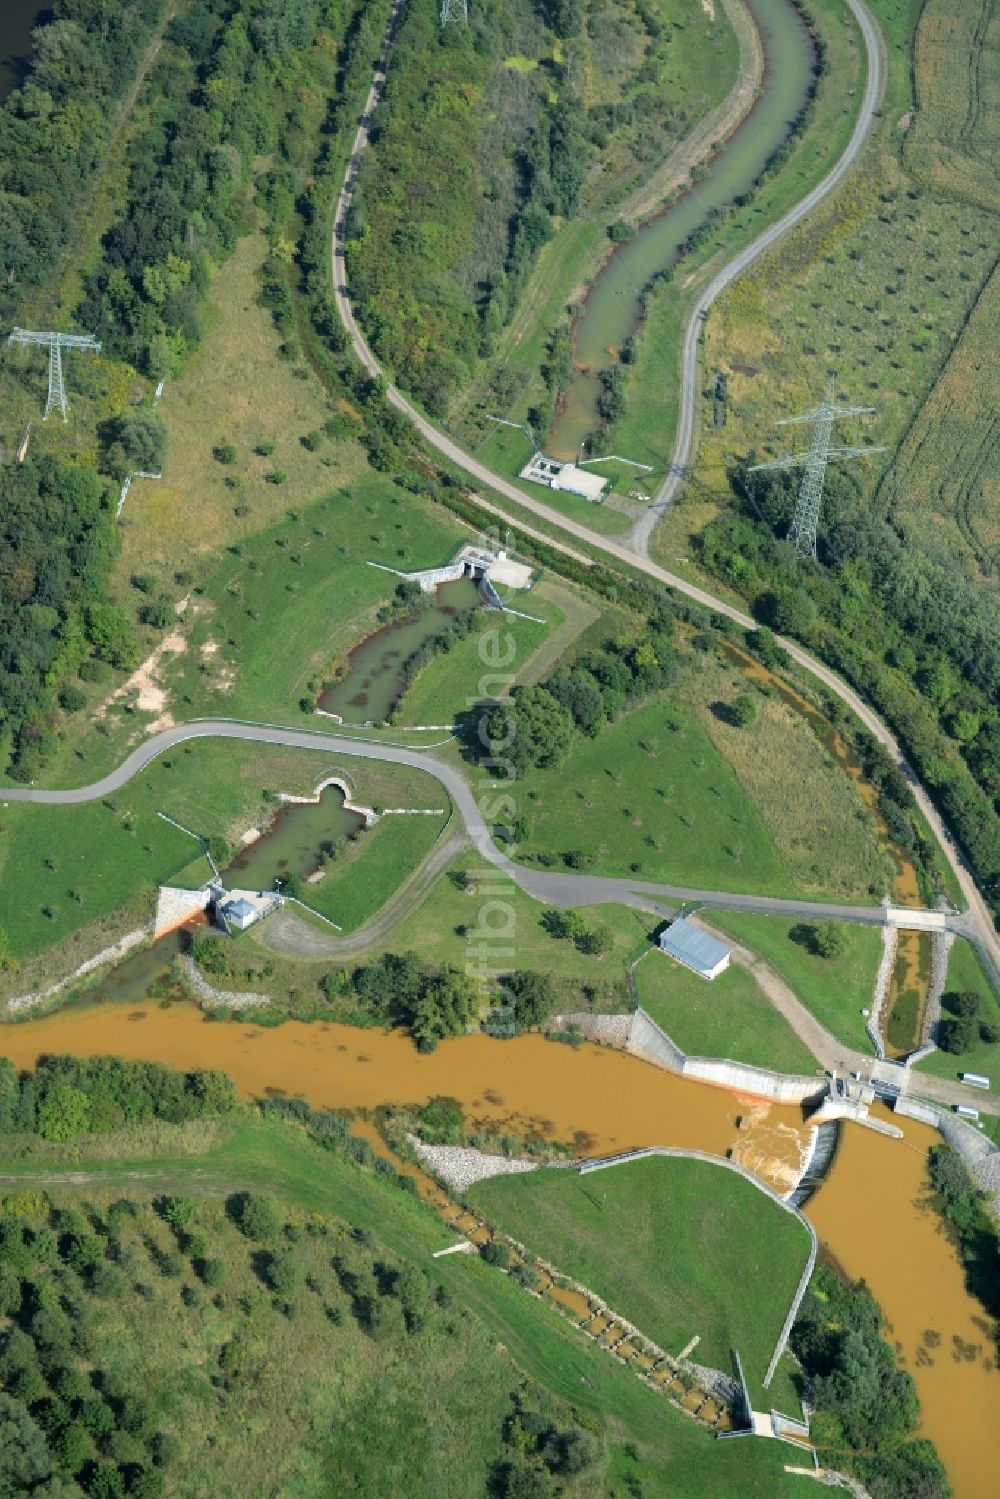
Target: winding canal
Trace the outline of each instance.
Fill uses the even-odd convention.
[[[698,1148],[722,1155],[728,1152],[778,1185],[801,1156],[804,1134],[799,1110],[766,1106],[705,1084],[668,1074],[634,1057],[585,1044],[577,1049],[528,1036],[506,1042],[479,1035],[443,1042],[433,1054],[421,1055],[405,1035],[331,1024],[287,1022],[276,1029],[208,1020],[187,1002],[161,1004],[148,1000],[65,1011],[7,1028],[2,1048],[19,1068],[31,1068],[45,1052],[151,1058],[180,1067],[216,1066],[229,1072],[248,1098],[288,1092],[323,1107],[370,1109],[383,1102],[420,1103],[439,1093],[458,1098],[471,1124],[571,1142],[580,1155],[606,1154],[649,1143]],[[865,1279],[885,1310],[899,1357],[917,1379],[923,1411],[922,1433],[936,1441],[958,1499],[986,1499],[994,1493],[994,1413],[1000,1389],[990,1333],[982,1308],[966,1291],[961,1267],[933,1212],[924,1204],[924,1159],[936,1132],[905,1120],[903,1143],[848,1125],[829,1178],[806,1206],[825,1247],[852,1277]],[[751,1128],[739,1129],[737,1119],[750,1115]]]
[[[642,290],[657,272],[672,268],[685,241],[706,223],[712,213],[748,192],[775,151],[780,148],[805,101],[816,59],[809,36],[790,0],[748,0],[763,41],[765,69],[762,91],[746,120],[721,149],[704,176],[664,212],[649,221],[608,259],[588,291],[583,312],[573,328],[576,372],[550,434],[548,449],[563,460],[576,457],[585,438],[599,425],[600,370],[616,363],[623,344],[634,334],[642,317]]]

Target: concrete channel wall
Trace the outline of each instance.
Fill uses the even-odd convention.
[[[687,1056],[640,1006],[634,1013],[627,1050],[684,1076],[706,1081],[736,1091],[756,1095],[777,1103],[797,1103],[821,1097],[828,1086],[824,1077],[783,1074],[726,1059]]]
[[[651,1146],[612,1156],[583,1162],[580,1167],[581,1175],[597,1170],[610,1168],[650,1156],[659,1156],[693,1160],[736,1173],[798,1221],[807,1233],[810,1245],[807,1260],[782,1327],[763,1381],[764,1389],[769,1387],[785,1347],[814,1268],[818,1250],[817,1236],[812,1225],[799,1209],[765,1184],[739,1163],[693,1149]]]

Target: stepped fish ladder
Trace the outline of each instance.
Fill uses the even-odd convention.
[[[754,1151],[754,1131],[738,1129],[749,1101],[710,1085],[675,1076],[629,1055],[585,1044],[577,1048],[554,1045],[535,1035],[502,1041],[478,1035],[443,1042],[433,1054],[420,1054],[405,1035],[322,1023],[289,1022],[263,1031],[249,1023],[208,1021],[195,1007],[179,1002],[165,1008],[133,998],[130,1002],[70,1010],[8,1027],[1,1049],[20,1068],[31,1068],[42,1054],[62,1051],[154,1059],[186,1069],[211,1065],[229,1071],[246,1097],[263,1097],[276,1091],[304,1097],[316,1106],[366,1110],[387,1102],[421,1103],[437,1093],[457,1097],[471,1126],[515,1131],[573,1143],[579,1155],[610,1155],[650,1143],[700,1149],[721,1155]],[[934,1131],[907,1120],[903,1142],[846,1124],[828,1179],[805,1208],[826,1248],[853,1278],[865,1278],[882,1305],[901,1355],[916,1378],[923,1409],[922,1433],[936,1441],[958,1499],[991,1499],[995,1491],[993,1417],[1000,1391],[988,1324],[980,1305],[966,1290],[962,1268],[933,1211],[924,1205],[926,1150],[939,1139]],[[809,1130],[797,1108],[773,1107],[758,1114],[757,1128],[768,1133],[788,1162],[805,1147]],[[939,1334],[939,1347],[929,1347],[926,1332]]]

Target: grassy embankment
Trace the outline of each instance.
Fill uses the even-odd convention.
[[[571,850],[582,850],[601,872],[704,888],[782,895],[822,894],[837,900],[880,897],[887,883],[885,859],[878,849],[873,826],[853,788],[802,720],[778,699],[761,696],[757,721],[741,730],[727,722],[726,706],[746,685],[739,676],[691,652],[692,660],[667,698],[659,696],[589,739],[577,739],[557,771],[533,770],[518,783],[518,813],[528,823],[521,854],[555,861]]]
[[[125,1194],[138,1205],[137,1227],[166,1242],[165,1226],[151,1213],[148,1193],[184,1193],[194,1198],[197,1226],[210,1234],[215,1255],[223,1261],[223,1314],[205,1297],[189,1306],[180,1291],[194,1277],[162,1274],[148,1246],[136,1240],[139,1267],[157,1315],[130,1298],[98,1308],[100,1341],[184,1444],[175,1471],[193,1480],[178,1493],[245,1484],[251,1412],[222,1423],[212,1418],[221,1396],[207,1381],[224,1344],[240,1333],[258,1335],[250,1395],[236,1383],[226,1399],[240,1410],[253,1398],[253,1419],[272,1411],[268,1452],[252,1458],[304,1496],[326,1492],[330,1473],[364,1452],[371,1493],[395,1487],[403,1463],[413,1493],[441,1494],[442,1466],[454,1464],[456,1487],[499,1455],[499,1422],[512,1390],[525,1377],[566,1405],[607,1443],[609,1471],[622,1480],[626,1472],[684,1499],[695,1499],[709,1482],[720,1499],[773,1499],[794,1492],[772,1444],[724,1444],[673,1411],[637,1378],[578,1335],[561,1316],[473,1257],[455,1256],[431,1262],[430,1253],[449,1239],[438,1218],[411,1197],[340,1157],[313,1146],[297,1128],[248,1119],[223,1128],[161,1127],[153,1151],[138,1135],[48,1148],[7,1168],[9,1186],[49,1188],[60,1203],[79,1203],[81,1194],[103,1212],[110,1197]],[[360,1331],[330,1267],[331,1248],[347,1248],[346,1225],[375,1237],[372,1249],[359,1239],[355,1252],[416,1266],[448,1297],[451,1317],[432,1311],[426,1331],[382,1340]],[[261,1286],[249,1246],[222,1216],[218,1197],[246,1190],[277,1194],[283,1212],[306,1228],[311,1220],[330,1234],[304,1233],[293,1245],[321,1289],[305,1285],[289,1297],[299,1315],[284,1316]],[[445,1457],[438,1446],[447,1411],[460,1407]],[[320,1304],[342,1307],[337,1319],[305,1314]],[[72,1162],[74,1184],[47,1181]],[[330,1404],[334,1372],[338,1383],[335,1422]],[[414,1428],[429,1434],[414,1445]],[[627,1445],[638,1447],[638,1466]]]
[[[852,470],[865,495],[872,495],[895,463],[894,452],[932,388],[944,361],[952,354],[961,407],[931,405],[922,442],[916,429],[903,453],[906,474],[913,470],[919,445],[922,495],[943,479],[957,506],[980,461],[984,438],[974,436],[972,410],[964,402],[982,376],[963,363],[974,357],[975,333],[964,357],[956,341],[996,260],[996,205],[983,173],[981,191],[969,192],[969,139],[955,143],[956,100],[967,99],[970,76],[990,75],[990,51],[979,52],[970,75],[968,50],[959,45],[927,51],[920,46],[929,29],[940,35],[946,6],[906,4],[876,3],[873,8],[886,42],[886,102],[857,167],[845,185],[722,296],[705,326],[704,368],[730,374],[727,427],[714,431],[704,413],[695,478],[658,530],[654,551],[665,562],[689,551],[691,541],[731,499],[725,470],[752,448],[764,457],[783,444],[774,419],[814,405],[829,374],[853,400],[874,404],[878,413],[864,439],[887,444],[887,457]],[[907,129],[914,117],[913,77],[920,105],[912,150]],[[909,483],[887,479],[889,497],[909,495]],[[933,526],[938,550],[948,528]],[[914,74],[910,68],[915,34],[918,59]],[[986,425],[993,407],[982,391]],[[947,160],[933,166],[945,143]],[[974,24],[972,9],[961,26]],[[856,441],[846,427],[843,441]],[[949,432],[939,430],[947,414]]]
[[[739,1175],[700,1161],[654,1157],[636,1161],[588,1177],[549,1168],[518,1177],[500,1177],[474,1185],[469,1195],[491,1222],[596,1292],[615,1310],[675,1356],[698,1334],[696,1360],[728,1371],[734,1347],[740,1352],[755,1404],[763,1395],[763,1377],[809,1251],[808,1234],[800,1224]]]
[[[806,1008],[835,1036],[846,1045],[865,1051],[871,1048],[860,1009],[870,1008],[881,951],[880,930],[846,923],[840,928],[847,946],[843,956],[824,959],[812,950],[809,924],[781,918],[712,911],[711,923],[759,955],[785,980]]]
[[[718,225],[710,236],[682,261],[675,277],[652,297],[638,338],[636,360],[628,369],[624,413],[612,430],[609,449],[654,465],[654,475],[637,477],[640,488],[655,484],[665,470],[672,449],[676,417],[678,356],[684,320],[701,287],[736,250],[776,219],[804,195],[835,161],[849,138],[859,97],[861,49],[856,27],[839,0],[817,0],[807,6],[827,51],[828,72],[819,84],[813,115],[805,132],[795,140],[782,169],[760,186],[752,202]],[[548,501],[573,518],[602,531],[618,532],[628,525],[627,517],[607,505],[596,507],[578,499],[552,493]],[[480,453],[504,472],[512,471],[517,449],[515,434],[499,429],[484,445]],[[618,486],[626,491],[638,482],[634,470]],[[669,566],[677,564],[676,544],[662,560]],[[542,352],[536,348],[533,363],[536,370]]]
[[[816,1069],[816,1060],[792,1030],[748,971],[732,963],[715,981],[707,981],[659,951],[649,951],[633,969],[640,1004],[685,1053],[695,1056],[722,1057],[781,1072],[811,1075]]]
[[[961,939],[957,939],[950,952],[944,992],[972,990],[980,995],[979,1021],[1000,1025],[1000,1002],[983,969],[975,949]],[[977,1045],[968,1053],[956,1054],[938,1050],[917,1064],[921,1070],[937,1076],[954,1079],[961,1072],[972,1071],[991,1078],[991,1091],[1000,1091],[1000,1044],[987,1042],[980,1038]]]
[[[264,792],[311,793],[320,780],[334,773],[343,775],[362,801],[429,807],[444,806],[440,784],[418,772],[387,765],[339,764],[333,755],[205,740],[190,742],[156,760],[113,797],[73,807],[8,804],[0,816],[0,906],[18,915],[9,925],[12,955],[25,963],[22,971],[4,975],[6,992],[19,993],[39,982],[63,976],[89,955],[151,915],[156,885],[176,879],[196,887],[211,873],[191,840],[156,816],[161,809],[189,827],[234,849],[241,834],[273,813],[275,805]],[[310,891],[345,926],[370,915],[428,852],[445,818],[385,818],[353,845],[342,862]]]
[[[416,676],[394,715],[395,725],[449,723],[484,697],[501,696],[514,679],[523,679],[532,661],[554,639],[568,646],[572,639],[572,627],[565,629],[566,617],[560,604],[567,591],[557,584],[552,591],[543,583],[509,600],[512,607],[537,616],[543,623],[508,615],[502,618],[483,613],[475,629],[448,652],[436,655]]]

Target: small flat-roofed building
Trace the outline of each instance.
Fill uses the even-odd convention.
[[[228,925],[238,931],[244,931],[253,924],[257,916],[257,911],[251,902],[242,897],[225,902],[220,909]]]
[[[600,502],[609,481],[607,477],[580,467],[573,463],[564,463],[536,451],[530,461],[520,472],[520,477],[553,489],[573,494],[592,502]]]
[[[659,943],[660,949],[701,976],[709,980],[714,979],[729,966],[731,952],[726,946],[684,918],[679,918],[660,934]]]

